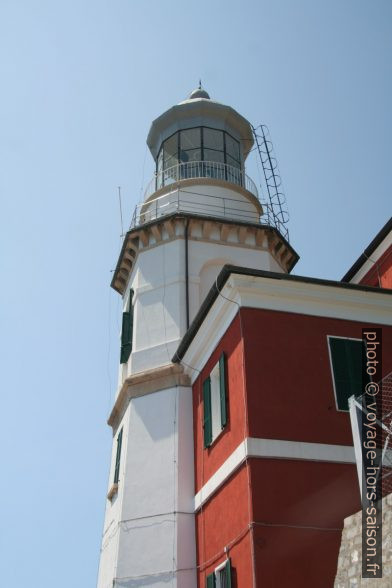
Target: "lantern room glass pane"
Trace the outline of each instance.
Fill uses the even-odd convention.
[[[159,153],[157,161],[157,172],[156,189],[160,189],[162,186],[163,179],[162,175],[163,165],[163,147],[162,147]]]
[[[196,149],[201,147],[201,128],[192,128],[180,132],[180,149],[183,150]]]
[[[223,152],[224,148],[223,131],[216,130],[208,128],[203,128],[203,142],[204,148],[218,150]]]
[[[189,150],[181,150],[180,153],[180,159],[181,163],[186,163],[192,161],[200,161],[201,159],[201,149],[193,149]]]
[[[158,174],[163,168],[163,149],[161,149],[158,156],[157,164],[157,168]]]
[[[224,162],[224,155],[223,151],[218,151],[204,148],[204,161],[225,163]]]
[[[240,152],[239,143],[229,135],[226,132],[226,151],[227,155],[233,158],[239,162],[240,160]]]
[[[168,138],[164,143],[164,169],[178,164],[178,133]]]
[[[239,161],[238,161],[234,159],[228,155],[226,157],[226,163],[231,166],[235,168],[240,169],[240,165]]]

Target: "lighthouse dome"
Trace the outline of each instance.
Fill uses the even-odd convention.
[[[210,99],[210,97],[206,90],[200,87],[197,88],[191,92],[188,99],[190,100],[198,98]]]

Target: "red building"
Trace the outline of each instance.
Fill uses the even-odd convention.
[[[341,283],[231,266],[224,267],[183,340],[173,360],[181,363],[192,379],[194,422],[195,496],[198,586],[265,586],[269,588],[304,587],[330,588],[334,583],[344,518],[360,509],[360,499],[347,400],[352,393],[360,394],[361,377],[362,329],[366,327],[383,327],[383,373],[392,371],[391,291],[374,286],[374,274],[379,284],[391,286],[391,246],[385,247],[391,228],[389,222],[372,243],[365,259],[360,258]],[[363,272],[358,284],[346,283]],[[372,267],[368,269],[366,263],[372,255]]]

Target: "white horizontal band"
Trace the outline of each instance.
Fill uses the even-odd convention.
[[[337,463],[342,463],[355,464],[355,458],[354,448],[350,446],[337,445],[280,440],[256,438],[246,438],[233,452],[204,485],[195,496],[194,503],[195,512],[199,509],[211,496],[236,470],[248,457],[256,458],[293,459]]]

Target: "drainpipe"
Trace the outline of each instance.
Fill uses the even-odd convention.
[[[185,224],[185,291],[186,301],[185,299],[186,305],[186,331],[189,327],[189,274],[188,251],[188,237],[189,217]]]

